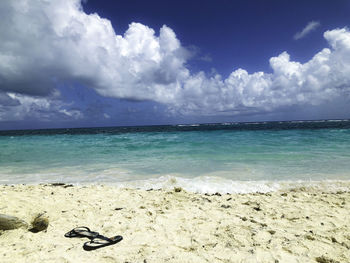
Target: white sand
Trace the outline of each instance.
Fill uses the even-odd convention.
[[[78,186],[70,187],[38,185],[34,186],[17,185],[13,186],[0,186],[0,213],[16,216],[29,222],[34,214],[46,211],[50,221],[48,230],[34,234],[25,229],[0,231],[0,262],[171,262],[323,262],[327,263],[340,262],[350,262],[350,192],[331,193],[326,191],[322,193],[312,188],[264,194],[236,194],[219,196],[215,195],[209,196],[184,192],[166,191],[155,190],[151,191],[124,189],[106,186]],[[84,251],[82,247],[87,238],[65,238],[64,234],[76,226],[87,226],[105,236],[122,235],[124,239],[120,243],[93,251]]]

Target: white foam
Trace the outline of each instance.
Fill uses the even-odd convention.
[[[185,178],[167,175],[169,176],[163,176],[146,180],[140,180],[120,183],[116,183],[119,187],[147,189],[159,189],[170,190],[176,187],[180,187],[190,192],[199,193],[206,193],[210,194],[219,193],[223,194],[230,193],[238,193],[242,194],[247,193],[252,193],[256,192],[263,193],[271,192],[281,190],[286,190],[299,187],[311,187],[318,190],[337,191],[350,191],[350,181],[337,181],[333,180],[319,181],[235,181],[218,177],[208,176],[204,176],[193,178]]]
[[[92,167],[88,168],[83,166],[75,168],[67,167],[56,169],[48,169],[39,173],[25,173],[13,174],[9,172],[9,169],[4,169],[0,174],[0,184],[19,184],[24,183],[28,184],[62,182],[60,183],[87,184],[102,184],[115,185],[119,187],[149,189],[160,189],[171,190],[175,187],[180,187],[190,192],[214,194],[215,193],[252,193],[257,192],[264,193],[281,190],[286,190],[298,187],[312,187],[320,190],[335,191],[349,191],[350,185],[349,174],[338,174],[336,178],[343,178],[346,180],[321,180],[317,181],[295,180],[284,181],[278,180],[261,180],[249,181],[229,179],[228,174],[224,172],[209,173],[205,175],[191,178],[182,177],[178,174],[164,175],[152,175],[151,179],[148,175],[147,179],[140,179],[140,175],[134,174],[127,170],[115,168],[103,169],[100,167]],[[245,171],[239,171],[240,175]]]

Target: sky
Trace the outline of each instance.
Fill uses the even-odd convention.
[[[349,119],[350,113],[350,0],[325,1],[247,0],[189,0],[185,1],[137,0],[124,1],[98,0],[1,0],[0,6],[0,129],[20,129],[144,125],[254,121],[331,119]]]

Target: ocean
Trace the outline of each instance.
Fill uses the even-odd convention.
[[[342,182],[350,180],[350,120],[323,120],[321,121],[302,121],[206,124],[152,126],[94,128],[32,130],[0,131],[0,184],[29,184],[58,182],[79,184],[102,183],[128,187],[150,189],[181,187],[189,191],[205,193],[232,193],[265,192],[276,190],[285,187],[292,187],[306,185],[341,188]]]

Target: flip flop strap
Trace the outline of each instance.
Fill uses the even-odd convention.
[[[92,232],[88,227],[82,226],[81,227],[77,227],[73,229],[64,235],[67,237],[77,237],[81,236],[88,237],[90,236],[85,234],[81,234],[84,232],[91,233],[91,237],[94,237],[94,235],[100,235],[96,232]],[[82,229],[81,230],[81,231],[78,230]]]

